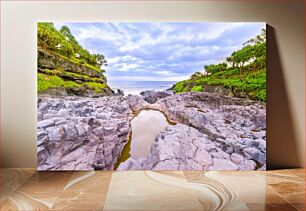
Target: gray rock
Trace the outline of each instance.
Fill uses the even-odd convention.
[[[261,166],[258,170],[265,171],[266,169],[266,164],[265,164]]]
[[[65,131],[65,140],[70,140],[75,141],[73,140],[77,139],[77,135],[78,135],[75,129],[75,124],[73,122],[69,122],[69,123],[64,125],[63,127]]]
[[[66,117],[70,116],[70,111],[67,109],[61,109],[57,112],[56,116],[61,117]]]
[[[48,136],[44,136],[44,137],[38,139],[37,142],[37,146],[40,147],[38,146],[43,146],[48,140]]]
[[[207,166],[212,164],[212,158],[211,154],[210,154],[204,149],[199,148],[196,153],[194,159],[197,163],[203,166]]]
[[[151,104],[156,103],[157,100],[163,98],[167,97],[171,95],[171,93],[166,91],[152,91],[146,90],[148,91],[143,91],[139,94],[142,96],[143,96],[144,100]]]
[[[49,127],[54,126],[54,121],[49,119],[47,119],[45,120],[39,121],[37,125],[38,128],[45,128]]]
[[[42,129],[38,129],[37,132],[37,138],[39,139],[43,138],[43,137],[48,135],[47,132]]]
[[[262,139],[260,139],[258,140],[259,144],[259,148],[263,151],[266,151],[266,141]]]
[[[244,157],[241,155],[236,153],[232,153],[234,154],[231,154],[231,159],[235,164],[239,164],[240,162],[244,161]]]
[[[259,150],[257,148],[253,147],[250,147],[246,148],[243,150],[247,158],[250,159],[258,160],[259,152]]]
[[[46,129],[47,133],[48,133],[48,137],[50,141],[60,141],[63,137],[65,135],[65,131],[64,131],[63,127],[59,126],[53,126],[55,127],[50,127]]]
[[[42,146],[38,146],[37,149],[37,153],[38,165],[42,165],[47,159],[49,155],[46,149]]]
[[[60,99],[56,98],[43,98],[39,99],[39,107],[44,113],[44,115],[47,119],[38,123],[38,136],[37,145],[43,149],[42,152],[50,152],[50,154],[43,154],[43,156],[38,156],[39,170],[85,170],[102,169],[113,170],[116,161],[120,155],[123,148],[127,142],[128,136],[130,130],[129,121],[132,117],[131,115],[132,111],[129,106],[129,101],[120,96],[114,96],[112,97],[95,98],[73,97],[65,97]],[[135,107],[138,102],[142,98],[138,98],[135,102]]]
[[[124,91],[120,89],[117,89],[117,94],[120,96],[124,96]]]
[[[266,154],[264,152],[260,151],[259,152],[259,153],[257,161],[261,163],[265,163],[266,161]]]
[[[62,98],[39,98],[38,105],[39,116],[37,125],[38,131],[38,137],[37,144],[40,148],[38,160],[40,170],[61,170],[96,169],[113,170],[116,163],[128,139],[131,129],[130,121],[135,113],[143,109],[156,109],[161,111],[173,122],[178,123],[168,127],[157,135],[156,141],[152,145],[151,152],[147,157],[139,159],[130,159],[120,165],[118,169],[175,170],[217,170],[230,169],[249,170],[257,168],[254,159],[261,166],[265,166],[266,147],[265,132],[266,125],[265,120],[265,104],[248,100],[204,93],[190,93],[174,94],[162,92],[158,93],[150,91],[138,96],[130,95],[126,97],[120,96],[93,98],[66,96]]]
[[[252,160],[244,160],[244,161],[238,164],[239,169],[242,170],[255,170],[256,166],[256,163]]]
[[[83,123],[79,124],[76,124],[75,127],[77,131],[78,136],[84,136],[88,135],[89,129],[90,131],[90,127],[87,125]]]
[[[57,126],[63,124],[67,123],[66,122],[66,119],[65,118],[61,118],[57,117],[59,118],[54,118],[55,125]]]
[[[213,165],[209,167],[209,170],[238,170],[238,168],[234,163],[229,160],[216,158],[213,158]]]
[[[118,170],[141,170],[143,169],[141,165],[141,163],[140,163],[136,160],[132,158],[129,159],[121,164],[117,169]]]

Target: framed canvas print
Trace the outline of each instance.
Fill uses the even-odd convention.
[[[258,22],[40,22],[37,25],[37,148],[38,170],[266,170],[266,24]]]

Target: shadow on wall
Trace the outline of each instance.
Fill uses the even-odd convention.
[[[277,45],[276,30],[271,26],[267,25],[267,138],[267,169],[291,168],[296,167],[299,162],[297,147],[297,140],[295,135],[292,117],[290,110],[288,94],[286,87],[283,67],[279,55],[279,50]]]

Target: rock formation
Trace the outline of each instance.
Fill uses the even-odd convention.
[[[91,98],[67,97],[65,99],[53,98],[40,98],[38,104],[38,122],[37,126],[38,142],[38,170],[72,170],[113,169],[116,162],[126,142],[130,132],[130,126],[129,121],[132,117],[132,113],[126,100],[121,97],[108,97],[95,99]]]
[[[186,170],[253,170],[264,166],[266,161],[266,113],[265,104],[249,100],[207,93],[184,93],[159,99],[152,108],[162,111],[170,120],[179,124],[173,126],[169,126],[157,136],[150,153],[148,157],[135,160],[131,158],[119,166],[119,169],[146,169],[165,170],[165,169]]]
[[[95,98],[73,97],[58,98],[40,97],[38,103],[38,162],[39,170],[83,170],[98,169],[113,170],[122,151],[127,142],[132,129],[130,123],[135,113],[145,109],[156,109],[162,111],[168,119],[176,123],[176,125],[170,125],[158,134],[147,157],[136,159],[130,158],[119,165],[118,170],[134,169],[171,170],[251,170],[265,168],[266,156],[266,123],[265,104],[249,100],[241,99],[206,93],[169,94],[168,92],[147,92],[140,96],[130,95],[125,97],[121,96],[112,96]]]
[[[107,84],[107,80],[102,71],[94,67],[87,64],[80,64],[74,61],[63,56],[39,47],[38,48],[38,55],[37,59],[38,65],[38,72],[40,76],[51,77],[57,76],[64,81],[63,86],[58,85],[60,84],[53,83],[51,87],[45,90],[39,92],[39,94],[44,94],[48,96],[64,96],[73,95],[89,97],[97,97],[113,95],[114,93]]]

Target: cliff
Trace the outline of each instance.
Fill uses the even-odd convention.
[[[86,96],[90,97],[111,95],[113,92],[107,84],[106,78],[101,71],[96,70],[95,68],[88,65],[83,64],[79,64],[70,59],[63,56],[47,50],[42,48],[38,48],[38,53],[37,57],[38,65],[38,90],[39,94],[60,95],[60,96],[71,95],[75,95]]]
[[[38,89],[39,95],[56,96],[76,95],[86,97],[95,97],[112,95],[114,93],[107,84],[107,80],[103,73],[104,73],[103,66],[107,66],[107,62],[103,54],[95,54],[90,52],[79,44],[67,26],[63,26],[59,29],[56,28],[53,23],[42,22],[37,25],[38,30],[37,32],[38,40],[37,44],[38,48],[37,53]]]

